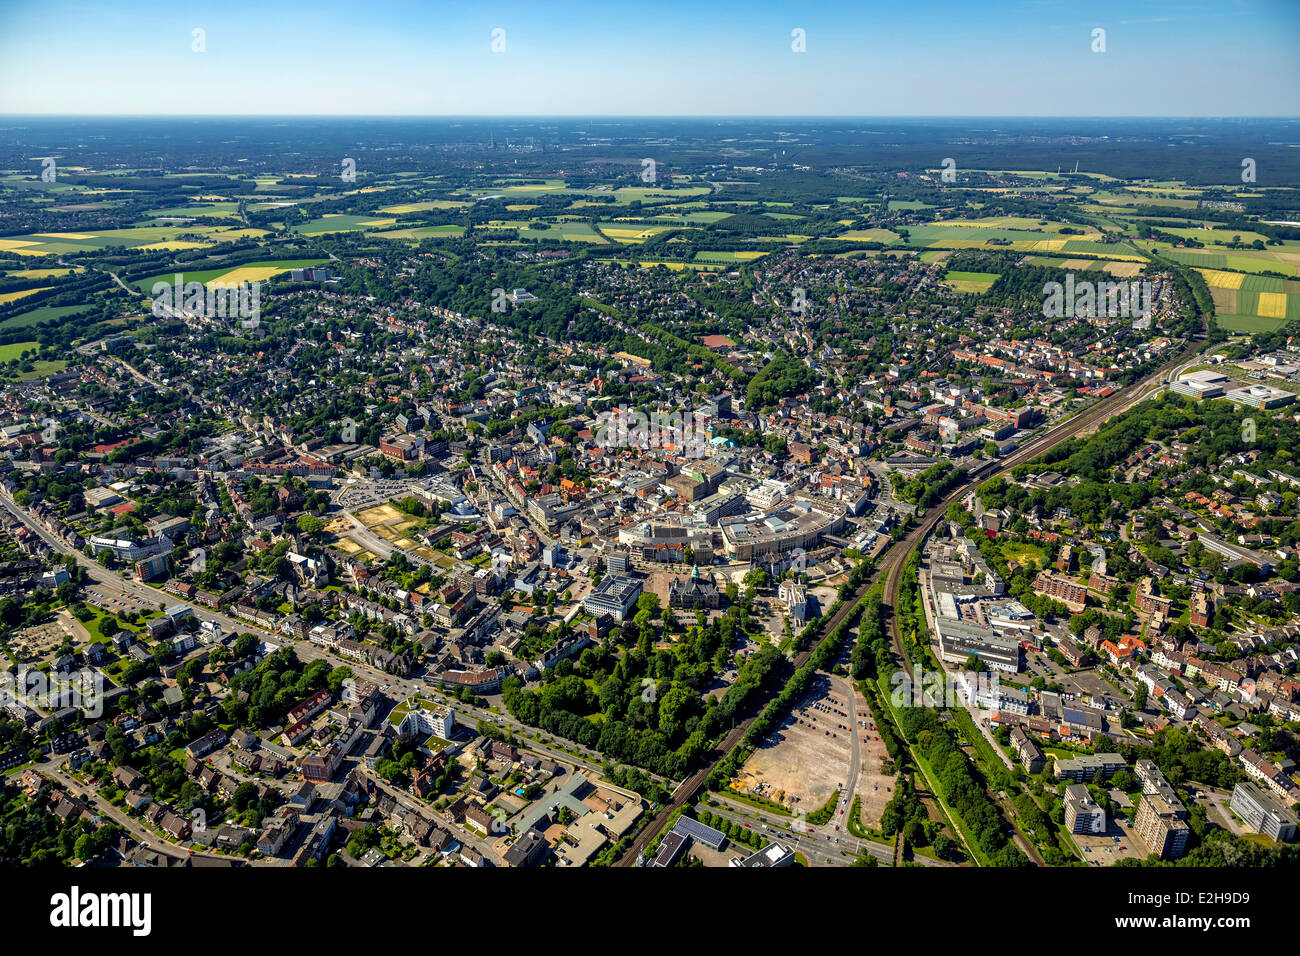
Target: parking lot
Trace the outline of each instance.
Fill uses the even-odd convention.
[[[142,613],[146,614],[156,609],[156,605],[151,605],[143,600],[100,584],[91,586],[85,589],[85,602],[114,614],[119,614],[125,612]]]
[[[1106,833],[1094,835],[1074,834],[1073,838],[1082,852],[1083,859],[1088,865],[1105,867],[1113,865],[1123,859],[1145,859],[1150,852],[1124,818],[1108,817]]]
[[[1090,696],[1095,703],[1109,702],[1111,710],[1117,710],[1121,707],[1131,705],[1131,701],[1111,684],[1092,671],[1083,671],[1059,678],[1060,682],[1067,691],[1079,696]]]
[[[735,782],[735,789],[753,793],[808,814],[820,809],[845,782],[850,765],[853,729],[849,726],[848,707],[844,695],[832,687],[830,679],[822,674],[816,674],[811,691],[801,699],[790,714],[759,746],[746,762]]]

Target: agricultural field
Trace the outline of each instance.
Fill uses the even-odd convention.
[[[870,229],[863,229],[849,230],[834,237],[841,240],[864,241],[890,243],[899,241],[900,237],[896,232],[882,228],[874,228]]]
[[[263,281],[297,268],[303,268],[325,264],[329,259],[302,259],[300,260],[262,261],[224,268],[184,272],[180,273],[182,283],[193,282],[231,284]],[[135,287],[148,294],[157,282],[175,282],[175,273],[157,275],[134,283]]]
[[[33,256],[91,253],[116,246],[136,250],[205,248],[223,241],[264,235],[264,231],[243,229],[232,230],[209,226],[148,226],[84,232],[62,232],[38,233],[14,237],[0,238],[0,251]]]
[[[75,306],[39,307],[8,316],[0,322],[0,333],[32,327],[45,322],[58,322],[68,317],[89,311],[92,306],[86,305],[73,305]]]
[[[762,257],[769,253],[759,250],[750,251],[701,251],[696,254],[694,261],[698,262],[722,264],[735,264],[749,262]]]
[[[1144,266],[1140,261],[1111,261],[1096,259],[1066,259],[1047,256],[1030,256],[1024,262],[1029,265],[1052,267],[1076,272],[1093,271],[1103,271],[1115,277],[1130,277],[1138,275]]]
[[[400,228],[366,233],[367,237],[390,239],[420,240],[428,237],[445,236],[462,236],[465,231],[465,227],[453,224],[442,224],[430,226]]]
[[[1285,280],[1270,276],[1263,276],[1215,270],[1197,269],[1209,286],[1219,324],[1227,330],[1248,332],[1271,331],[1300,318],[1300,281]]]
[[[32,279],[59,278],[82,270],[75,267],[67,268],[27,269],[10,271],[3,274],[5,278]]]
[[[722,267],[721,265],[698,262],[686,262],[666,260],[643,260],[636,263],[643,268],[652,268],[656,266],[663,266],[672,271],[690,270],[695,271],[716,271]],[[597,261],[609,263],[622,261],[613,259],[598,259]]]
[[[196,202],[190,205],[151,210],[144,214],[155,219],[204,217],[211,218],[238,218],[238,202]]]
[[[1190,228],[1171,227],[1160,230],[1185,239],[1194,239],[1208,246],[1221,245],[1226,245],[1236,240],[1247,244],[1257,241],[1264,242],[1268,237],[1259,233],[1232,229]]]
[[[1030,253],[1071,253],[1141,261],[1142,257],[1123,246],[1095,241],[1101,234],[1090,227],[1088,234],[1082,237],[1059,234],[1062,224],[1047,223],[1032,229],[1015,227],[1030,221],[1013,216],[966,222],[952,221],[945,224],[928,224],[908,227],[906,241],[909,246],[933,249],[989,248]]]
[[[1275,272],[1291,276],[1300,275],[1300,246],[1289,252],[1283,249],[1262,251],[1236,251],[1224,253],[1177,249],[1162,249],[1158,252],[1162,257],[1200,269],[1231,270],[1250,273]]]
[[[1025,217],[1005,216],[979,219],[964,219],[935,222],[934,226],[941,227],[991,229],[1059,233],[1062,228],[1070,225],[1066,223],[1037,220]],[[1099,235],[1097,230],[1088,228],[1083,237]]]
[[[672,230],[671,226],[640,223],[630,224],[623,223],[611,224],[602,223],[599,228],[604,235],[621,243],[640,243],[663,233]]]
[[[47,286],[45,287],[35,288],[5,293],[0,293],[0,305],[7,304],[40,292],[48,291],[51,287]]]
[[[395,225],[397,221],[395,218],[377,218],[371,215],[327,214],[319,218],[293,227],[293,231],[302,235],[318,235],[328,233],[370,229]]]
[[[568,242],[586,242],[596,244],[606,244],[608,240],[599,233],[589,223],[572,221],[557,223],[536,223],[540,226],[546,226],[546,229],[528,228],[527,223],[514,226],[521,230],[520,238],[557,239]]]
[[[445,200],[428,200],[381,207],[377,212],[394,215],[405,215],[434,210],[461,209],[466,208],[467,203],[463,201]]]
[[[1138,194],[1126,191],[1117,193],[1103,192],[1094,193],[1090,198],[1095,202],[1108,206],[1128,207],[1145,206],[1166,206],[1172,209],[1188,210],[1198,208],[1200,200],[1188,198],[1167,198],[1157,194]]]

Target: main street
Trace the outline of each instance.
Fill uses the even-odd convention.
[[[529,748],[549,757],[599,774],[603,772],[604,756],[575,742],[564,741],[563,748],[542,743],[543,732],[523,724],[506,714],[475,706],[444,694],[423,681],[415,678],[398,678],[362,662],[336,656],[324,648],[306,641],[295,641],[287,636],[203,606],[193,606],[196,618],[220,624],[228,633],[248,632],[284,645],[291,645],[297,657],[304,662],[322,660],[334,666],[345,666],[351,669],[353,676],[368,679],[397,702],[419,694],[454,708],[462,716],[489,722],[526,741]],[[104,567],[71,547],[46,529],[5,493],[0,490],[0,506],[20,520],[53,549],[75,559],[85,570],[92,583],[114,588],[154,606],[179,600],[174,596],[134,580],[116,571]],[[671,787],[672,781],[651,773],[651,779]]]

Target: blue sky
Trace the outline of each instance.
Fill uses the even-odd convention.
[[[761,0],[599,2],[455,3],[439,0],[161,2],[153,0],[0,0],[0,113],[131,114],[655,115],[1295,116],[1300,109],[1300,0],[1146,0],[1142,2],[1027,0],[768,3]],[[806,53],[792,52],[792,30],[805,30]],[[1094,28],[1105,29],[1106,52],[1092,52]],[[492,30],[505,30],[505,51],[492,53]],[[192,52],[194,29],[205,30],[206,52]]]

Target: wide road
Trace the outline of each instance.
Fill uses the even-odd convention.
[[[1046,452],[1067,440],[1096,428],[1114,415],[1126,410],[1163,385],[1163,376],[1196,354],[1203,346],[1203,340],[1192,340],[1180,353],[1142,379],[1117,391],[1085,410],[1054,426],[1003,460],[1001,468],[994,470],[986,468],[958,483],[942,501],[924,513],[916,526],[899,542],[895,542],[885,553],[880,566],[840,608],[819,633],[819,638],[832,632],[873,585],[878,574],[884,572],[884,602],[895,650],[910,678],[913,674],[910,658],[904,653],[894,609],[904,564],[946,512],[948,504],[959,500],[982,482],[1008,473],[1014,468]],[[715,768],[741,740],[762,709],[758,710],[735,726],[717,747],[708,754],[703,767],[679,785],[672,797],[638,835],[616,865],[622,867],[634,866],[639,856],[675,810],[694,800]],[[816,642],[795,659],[795,669],[807,662]],[[1019,831],[1012,827],[1010,831],[1020,837]]]

